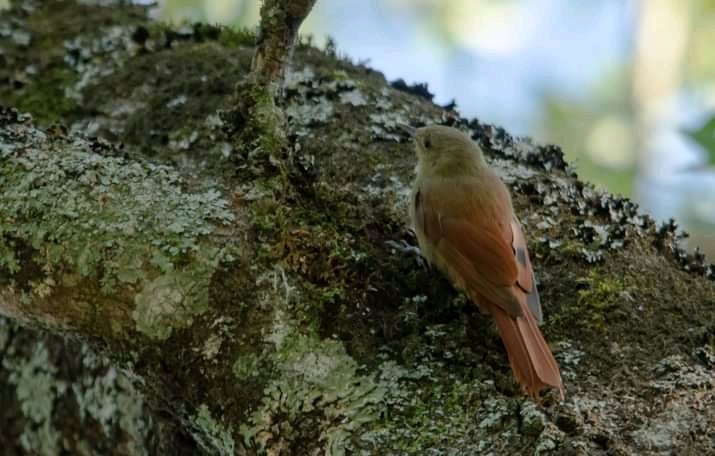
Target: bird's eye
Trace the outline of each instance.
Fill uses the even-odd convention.
[[[429,138],[425,138],[423,142],[425,149],[430,149],[432,145],[431,140]]]

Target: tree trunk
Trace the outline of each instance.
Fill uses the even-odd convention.
[[[255,35],[201,24],[172,27],[148,21],[142,8],[58,1],[17,3],[0,20],[0,164],[0,311],[6,318],[0,321],[0,446],[17,452],[107,454],[324,454],[714,454],[715,443],[708,431],[715,426],[715,294],[712,266],[678,248],[674,224],[658,228],[629,201],[606,195],[577,180],[556,146],[543,147],[436,106],[415,91],[392,88],[378,72],[301,43],[287,72],[281,109],[287,123],[286,146],[265,154],[266,138],[247,138],[245,116],[238,111],[251,65]],[[545,308],[544,331],[563,369],[567,400],[538,407],[517,391],[499,337],[490,323],[437,273],[422,266],[408,247],[415,243],[406,226],[406,201],[415,160],[410,138],[401,125],[446,123],[471,132],[510,187],[529,242]]]

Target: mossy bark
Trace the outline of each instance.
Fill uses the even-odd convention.
[[[285,144],[276,148],[247,122],[235,89],[249,76],[255,38],[246,32],[197,24],[174,27],[148,22],[141,8],[58,1],[17,3],[0,17],[0,54],[7,63],[0,71],[0,143],[0,312],[26,327],[0,319],[0,400],[0,442],[4,448],[58,454],[62,451],[155,453],[260,454],[713,454],[715,445],[707,431],[715,426],[715,349],[713,266],[677,248],[674,225],[658,228],[630,202],[601,193],[577,179],[557,148],[514,139],[503,130],[466,119],[415,94],[391,87],[380,74],[301,42],[286,76],[280,108],[285,124]],[[437,274],[421,265],[407,247],[415,243],[406,227],[406,201],[414,164],[411,142],[401,124],[449,123],[470,132],[513,190],[514,201],[528,237],[545,307],[544,331],[563,368],[568,400],[539,408],[518,393],[499,340],[489,321]],[[33,119],[16,112],[11,105],[31,112]]]

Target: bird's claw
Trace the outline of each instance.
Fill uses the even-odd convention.
[[[404,240],[397,241],[393,240],[386,240],[385,244],[395,250],[405,255],[414,257],[417,263],[420,268],[427,268],[428,265],[420,250],[417,246],[410,244]]]

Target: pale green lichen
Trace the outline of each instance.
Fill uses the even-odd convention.
[[[107,361],[96,356],[86,345],[82,345],[81,352],[84,366],[93,371],[100,368],[106,369],[103,375],[86,375],[71,385],[71,389],[77,402],[80,420],[84,423],[89,417],[98,422],[106,438],[114,438],[117,429],[127,435],[122,439],[129,453],[139,455],[147,454],[147,438],[154,424],[145,412],[143,397],[134,387],[131,381],[117,369],[108,365]]]
[[[497,430],[501,428],[504,420],[510,417],[512,414],[511,410],[503,403],[503,401],[497,398],[488,398],[483,405],[482,416],[478,424],[480,428],[492,431]]]
[[[248,446],[257,445],[264,450],[289,446],[291,441],[301,438],[300,432],[291,428],[290,423],[298,423],[302,419],[315,421],[316,442],[321,442],[326,454],[337,456],[347,454],[350,436],[362,426],[377,419],[379,415],[381,401],[386,391],[371,378],[359,374],[356,362],[347,355],[341,342],[327,339],[322,340],[314,335],[291,333],[281,339],[280,349],[274,354],[275,372],[274,378],[265,388],[262,404],[249,419],[249,424],[241,426],[240,432]],[[279,416],[281,421],[279,428],[274,425]],[[314,418],[316,414],[320,415],[319,419]]]
[[[679,449],[683,449],[681,441],[683,435],[687,435],[693,424],[701,418],[697,416],[697,412],[691,409],[687,403],[683,404],[678,401],[673,401],[668,408],[655,417],[651,417],[638,429],[631,432],[631,435],[640,447],[662,454],[671,454]]]
[[[257,307],[272,311],[272,322],[266,329],[265,340],[269,343],[259,357],[240,355],[232,368],[238,380],[246,380],[258,374],[255,369],[259,362],[271,367],[269,379],[264,389],[262,401],[239,430],[245,446],[269,453],[292,447],[300,439],[306,439],[301,430],[293,428],[291,423],[310,423],[312,436],[309,445],[321,447],[327,455],[344,455],[349,449],[349,442],[356,431],[365,425],[378,419],[385,390],[371,377],[360,374],[358,364],[346,352],[341,341],[330,339],[321,339],[312,328],[301,329],[297,315],[305,311],[300,291],[282,267],[277,267],[259,276],[257,281],[262,290]]]
[[[522,403],[520,410],[521,422],[521,432],[527,435],[538,436],[544,429],[548,421],[542,409],[538,407],[532,400],[527,400]]]
[[[537,456],[551,454],[559,454],[557,451],[559,447],[564,441],[566,437],[565,433],[558,428],[555,424],[549,422],[545,424],[544,429],[537,440],[534,451],[534,455]]]
[[[561,370],[562,378],[565,380],[575,380],[577,377],[576,373],[578,367],[586,355],[584,351],[577,349],[574,342],[563,340],[554,345],[558,348],[555,351]]]
[[[478,399],[485,395],[496,395],[492,385],[485,382],[462,382],[455,377],[443,378],[433,378],[431,372],[439,366],[409,368],[396,365],[393,361],[387,361],[380,366],[379,383],[387,392],[383,402],[387,408],[381,419],[370,424],[369,430],[360,435],[360,447],[386,455],[422,455],[427,447],[435,454],[487,454],[495,445],[494,440],[508,440],[499,436],[501,431],[509,431],[512,427],[505,423],[511,411],[508,403],[501,398],[487,399],[486,404]]]
[[[192,435],[202,450],[208,454],[223,456],[234,456],[234,451],[235,443],[229,431],[220,425],[219,421],[213,418],[206,404],[202,404],[199,409],[191,424],[191,429]]]
[[[249,353],[248,354],[242,355],[237,359],[233,365],[233,372],[237,379],[242,380],[249,379],[258,375],[258,369],[257,371],[259,360],[256,354]]]
[[[200,238],[213,232],[213,223],[228,223],[233,219],[226,202],[215,190],[197,194],[188,194],[182,191],[180,177],[169,167],[129,162],[121,158],[105,157],[78,148],[59,151],[25,149],[19,144],[2,163],[0,181],[3,198],[0,231],[3,235],[27,240],[35,248],[43,252],[42,256],[48,264],[63,261],[75,267],[83,276],[94,275],[100,263],[105,270],[103,281],[109,285],[119,281],[132,283],[141,277],[136,267],[149,262],[164,272],[171,271],[178,256],[200,252]],[[0,264],[13,271],[19,266],[15,258],[2,256]],[[61,241],[50,245],[50,241]]]
[[[93,153],[87,141],[78,139],[70,144],[59,140],[57,145],[47,141],[44,133],[37,131],[28,136],[26,127],[20,135],[11,129],[0,129],[0,193],[4,196],[0,208],[0,268],[15,274],[19,270],[18,247],[24,245],[38,251],[33,256],[46,276],[36,284],[37,292],[51,293],[55,280],[48,280],[54,273],[73,274],[99,280],[105,293],[112,291],[119,285],[132,285],[141,290],[136,299],[137,309],[134,315],[139,330],[154,338],[163,339],[169,336],[173,328],[188,325],[194,316],[207,308],[209,279],[219,263],[231,260],[230,247],[222,247],[223,242],[213,237],[217,227],[231,224],[233,217],[226,200],[214,189],[193,193],[187,192],[180,176],[170,167]]]
[[[63,377],[64,369],[54,365],[46,343],[37,341],[31,346],[18,352],[18,346],[11,344],[3,354],[2,367],[8,374],[8,382],[15,387],[15,394],[21,411],[26,421],[18,441],[23,450],[31,454],[51,455],[60,454],[70,448],[88,448],[87,454],[91,453],[87,442],[83,441],[92,431],[76,434],[68,441],[63,438],[67,417],[79,416],[81,422],[90,430],[96,421],[108,443],[121,441],[124,449],[130,454],[146,454],[149,442],[147,437],[153,432],[153,424],[145,409],[143,399],[128,378],[114,367],[109,367],[107,360],[96,356],[85,344],[76,352],[83,365],[82,375],[71,381]],[[71,406],[72,398],[76,400],[77,408]],[[1,319],[0,328],[7,324]]]
[[[272,314],[272,321],[263,329],[263,340],[268,343],[258,357],[238,356],[233,367],[236,378],[243,382],[266,378],[261,404],[252,412],[239,429],[244,444],[251,452],[280,453],[319,451],[331,455],[354,454],[379,454],[390,455],[423,454],[426,448],[436,453],[460,450],[465,454],[493,451],[499,452],[509,444],[523,444],[516,417],[518,402],[497,393],[493,380],[468,380],[458,373],[436,375],[445,368],[432,352],[436,350],[442,353],[455,332],[448,324],[433,325],[426,329],[426,339],[414,363],[403,365],[384,352],[380,357],[383,361],[368,374],[347,354],[341,341],[319,336],[308,319],[300,318],[310,313],[300,284],[282,268],[277,267],[259,276],[257,283],[262,291],[255,307]],[[531,441],[540,434],[538,417],[528,414]]]
[[[146,284],[141,292],[136,295],[135,300],[136,305],[133,315],[138,330],[147,335],[156,339],[163,340],[169,337],[173,329],[188,326],[192,323],[194,316],[202,313],[209,308],[208,289],[212,271],[216,264],[211,268],[205,268],[203,264],[198,268],[169,272],[154,279]]]
[[[43,343],[38,342],[35,346],[31,356],[25,359],[17,359],[13,357],[6,357],[1,364],[9,373],[9,383],[16,385],[16,396],[23,414],[33,425],[26,425],[20,438],[20,444],[24,450],[37,454],[58,454],[60,433],[53,427],[52,416],[56,398],[64,393],[66,387],[66,383],[56,378],[56,368],[49,360],[47,349]]]

